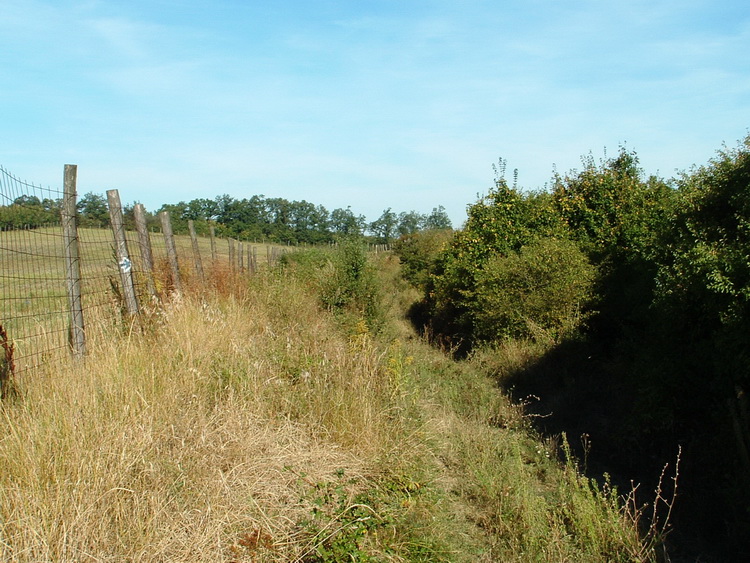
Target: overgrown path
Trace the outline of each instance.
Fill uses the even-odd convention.
[[[397,264],[386,255],[378,265],[383,292],[362,292],[372,307],[351,307],[346,298],[358,293],[370,269],[352,251],[308,256],[238,285],[221,284],[219,292],[176,295],[147,319],[141,333],[100,318],[88,323],[90,354],[85,363],[69,363],[18,382],[18,398],[2,406],[0,428],[0,558],[4,561],[243,561],[628,561],[648,559],[631,521],[620,510],[618,497],[581,477],[572,463],[560,465],[549,444],[536,439],[518,408],[510,404],[477,362],[457,363],[412,335],[399,318],[409,294],[397,281]],[[376,308],[376,295],[390,297]]]

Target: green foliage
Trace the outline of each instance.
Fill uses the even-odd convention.
[[[674,367],[660,377],[652,373],[648,384],[659,399],[672,398],[669,418],[694,429],[693,441],[698,441],[705,453],[699,461],[701,472],[711,476],[722,489],[715,497],[727,512],[734,512],[734,537],[740,537],[750,529],[750,422],[748,399],[750,388],[750,259],[750,136],[736,148],[723,150],[707,164],[683,176],[680,181],[680,196],[666,241],[667,251],[659,266],[655,307],[669,327],[669,339],[661,338],[659,343],[674,361]],[[711,430],[710,434],[694,424],[697,419]],[[718,456],[723,460],[719,467],[715,463]]]
[[[335,236],[341,237],[352,236],[359,236],[363,234],[366,224],[366,219],[363,215],[355,216],[351,208],[343,209],[339,208],[332,210],[330,218],[330,227]]]
[[[498,181],[497,189],[469,210],[469,222],[450,247],[435,263],[423,306],[436,332],[449,335],[451,342],[496,343],[507,337],[522,339],[543,335],[557,344],[535,363],[518,368],[510,383],[520,392],[544,397],[536,412],[555,413],[542,423],[547,432],[558,433],[568,428],[597,433],[602,457],[622,474],[651,478],[682,444],[686,447],[685,484],[678,509],[686,520],[697,514],[721,514],[725,517],[695,523],[704,532],[716,534],[711,544],[730,544],[746,550],[750,518],[750,351],[747,338],[750,324],[750,136],[735,150],[723,150],[714,160],[673,182],[645,176],[634,153],[621,149],[615,158],[598,163],[586,158],[583,170],[556,177],[551,195],[526,196]],[[565,340],[577,327],[577,307],[593,298],[596,307],[581,338]]]
[[[433,208],[432,212],[425,218],[424,227],[425,230],[451,230],[453,227],[452,223],[443,206],[438,206],[437,208]]]
[[[476,326],[476,294],[477,286],[487,263],[494,257],[515,254],[525,245],[540,237],[564,235],[565,229],[555,214],[549,194],[541,193],[522,194],[517,188],[508,186],[504,179],[498,179],[495,188],[485,197],[469,208],[467,222],[464,229],[456,233],[449,248],[435,262],[435,266],[427,287],[424,307],[428,312],[430,325],[434,333],[446,337],[455,345],[467,345],[477,339]]]
[[[398,229],[399,219],[398,215],[389,208],[387,208],[378,219],[370,223],[368,226],[369,231],[375,235],[378,242],[385,244],[389,244],[398,234]]]
[[[79,224],[84,227],[104,227],[109,225],[110,221],[108,205],[106,197],[100,194],[89,192],[80,199],[77,204],[79,219]]]
[[[402,267],[402,274],[404,278],[417,288],[424,290],[426,286],[437,259],[450,242],[453,236],[453,230],[428,230],[408,235],[402,236],[393,243],[393,251],[399,257]]]
[[[364,320],[370,330],[379,330],[382,324],[384,315],[375,270],[368,260],[364,241],[360,238],[346,239],[333,250],[311,249],[290,253],[282,257],[282,264],[295,271],[298,276],[307,281],[308,285],[319,297],[322,306],[335,313],[345,315]]]
[[[60,202],[45,198],[42,200],[35,196],[20,196],[14,200],[12,205],[0,206],[0,229],[5,230],[29,228],[33,228],[59,222],[60,220]]]
[[[584,160],[584,170],[563,176],[555,176],[553,198],[558,215],[570,229],[574,238],[582,243],[588,251],[600,255],[636,255],[647,256],[655,250],[656,238],[667,216],[673,192],[666,183],[654,177],[645,180],[636,155],[621,147],[618,156],[596,165],[592,156]]]
[[[368,545],[369,535],[375,533],[381,528],[393,527],[395,523],[394,519],[386,513],[382,516],[374,507],[381,508],[382,501],[376,491],[370,491],[353,496],[350,490],[358,484],[356,479],[343,480],[344,472],[340,470],[336,481],[316,483],[310,496],[301,500],[311,505],[309,519],[304,520],[298,524],[304,534],[310,536],[313,547],[300,560],[310,563],[330,563],[344,561],[368,562],[376,560],[369,553]]]
[[[742,322],[749,317],[750,309],[750,203],[750,136],[743,146],[733,151],[725,150],[707,166],[699,168],[692,174],[683,178],[680,187],[681,198],[675,214],[669,260],[660,271],[660,296],[671,296],[686,302],[699,302],[703,311],[709,315],[712,322],[727,326]]]
[[[554,342],[571,335],[577,330],[585,315],[585,307],[593,297],[593,283],[596,271],[584,254],[573,242],[563,239],[544,238],[535,240],[521,248],[519,252],[506,255],[498,254],[492,257],[477,278],[472,310],[475,321],[474,331],[477,339],[490,342],[509,337],[520,338],[541,338]]]

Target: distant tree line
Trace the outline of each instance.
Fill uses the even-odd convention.
[[[200,198],[185,202],[164,205],[154,213],[147,212],[147,221],[152,228],[160,228],[158,214],[163,211],[170,212],[174,233],[187,233],[187,221],[193,220],[198,233],[207,235],[212,225],[217,235],[247,240],[264,241],[287,244],[318,244],[332,242],[346,236],[357,235],[370,235],[375,242],[388,244],[400,236],[433,229],[452,229],[452,224],[443,206],[435,207],[430,214],[422,214],[415,211],[397,213],[387,208],[378,219],[370,222],[362,215],[355,214],[350,207],[334,209],[331,213],[323,206],[304,201],[293,201],[282,198],[268,198],[262,195],[255,195],[250,198],[236,199],[225,194],[214,199]],[[60,200],[40,199],[34,196],[21,196],[8,205],[0,207],[0,228],[9,229],[60,222]],[[106,196],[90,192],[80,198],[77,205],[80,227],[105,227],[110,224]],[[126,225],[132,227],[134,204],[126,204],[123,209]]]
[[[24,228],[31,228],[43,225],[60,222],[60,211],[61,201],[58,199],[51,199],[47,198],[41,199],[36,196],[25,195],[15,198],[11,204],[0,206],[0,229],[5,230]]]

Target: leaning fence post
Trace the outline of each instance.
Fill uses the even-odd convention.
[[[65,249],[67,289],[70,313],[70,346],[75,357],[82,357],[85,353],[85,339],[84,322],[81,297],[81,279],[80,260],[76,219],[76,201],[77,165],[66,164],[64,168],[64,194],[61,215]]]
[[[182,287],[175,243],[172,229],[170,216],[168,211],[164,211],[159,214],[163,232],[167,254],[171,269],[174,287],[178,292],[182,290]]]
[[[133,281],[132,268],[132,263],[129,255],[125,233],[122,209],[118,190],[107,190],[107,195],[111,226],[115,241],[117,263],[119,267],[126,310],[129,316],[134,316],[138,314],[139,309]]]
[[[153,273],[154,266],[152,249],[146,221],[145,210],[144,205],[139,203],[134,206],[134,214],[136,229],[138,233],[140,254],[146,279],[147,288],[152,297],[158,298]]]
[[[196,271],[201,281],[204,281],[204,274],[197,236],[193,220],[188,220],[188,225],[189,233],[191,238],[193,255]]]

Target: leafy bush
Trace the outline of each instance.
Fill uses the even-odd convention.
[[[413,285],[418,288],[423,289],[427,286],[430,274],[439,256],[453,237],[453,230],[429,230],[400,237],[393,245],[393,251],[399,258],[402,265],[402,276]]]
[[[571,334],[577,329],[584,317],[585,305],[592,300],[593,283],[596,270],[576,244],[568,240],[547,238],[536,240],[525,246],[517,253],[493,256],[477,278],[473,310],[476,337],[487,342],[509,337],[525,338],[533,337],[556,341]]]
[[[674,193],[668,184],[656,177],[644,178],[643,172],[638,166],[638,157],[622,147],[617,157],[605,161],[597,166],[592,157],[584,159],[584,170],[556,177],[553,192],[553,198],[556,210],[562,220],[571,230],[572,236],[590,252],[601,258],[605,256],[651,256],[656,246],[658,234],[665,223]]]
[[[368,260],[364,243],[361,238],[345,239],[335,250],[310,249],[289,253],[282,258],[282,265],[294,271],[296,275],[306,281],[311,289],[317,294],[322,306],[335,313],[352,315],[357,319],[363,319],[370,330],[378,330],[381,326],[384,314],[380,302],[380,295],[374,269]]]
[[[456,233],[448,249],[435,260],[433,270],[426,287],[426,295],[422,307],[429,319],[429,325],[434,334],[460,348],[468,348],[479,337],[475,332],[477,307],[476,302],[477,285],[488,262],[496,257],[504,257],[513,254],[537,238],[565,234],[565,228],[555,213],[550,195],[545,193],[521,193],[517,188],[509,186],[501,177],[488,195],[469,208],[467,221],[464,230]]]

